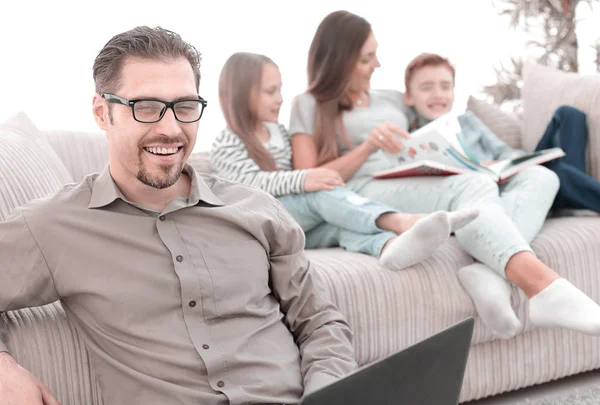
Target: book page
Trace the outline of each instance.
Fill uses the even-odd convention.
[[[456,135],[451,128],[454,127],[450,118],[440,123],[435,121],[414,132],[409,139],[402,139],[403,146],[403,150],[395,156],[399,165],[408,164],[418,161],[427,160],[434,161],[444,165],[456,168],[460,170],[487,171],[487,169],[483,169],[476,163],[469,160],[460,145],[455,146],[458,142]]]
[[[544,163],[561,157],[565,155],[564,151],[560,148],[553,148],[525,154],[512,159],[502,161],[490,166],[488,168],[499,174],[502,179],[509,177],[517,173],[526,168]]]
[[[452,148],[466,158],[468,155],[463,149],[458,137],[462,130],[460,124],[456,115],[452,113],[447,113],[412,133],[410,137],[420,137],[430,133],[436,133],[440,136],[443,137]]]

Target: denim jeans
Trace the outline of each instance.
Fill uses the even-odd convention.
[[[444,177],[420,177],[378,180],[371,180],[364,186],[357,188],[357,192],[372,200],[381,202],[394,208],[401,212],[416,213],[429,213],[440,210],[454,211],[467,208],[478,208],[481,214],[473,221],[455,232],[456,238],[461,245],[471,256],[495,270],[504,277],[507,263],[514,254],[525,251],[532,252],[531,248],[520,230],[507,213],[500,195],[500,188],[492,178],[484,174],[471,173]],[[364,179],[359,179],[356,183],[352,180],[347,184],[351,188],[356,184],[364,184]],[[539,203],[532,200],[530,207],[535,208]],[[547,204],[549,208],[554,196],[552,195]]]
[[[541,230],[554,201],[559,187],[559,180],[557,175],[552,171],[542,166],[532,166],[509,178],[505,183],[499,185],[500,201],[507,215],[515,225],[527,243],[530,243]]]
[[[396,212],[394,209],[377,202],[371,201],[345,188],[337,187],[333,191],[325,190],[300,194],[292,194],[278,197],[279,201],[288,212],[298,223],[306,234],[306,249],[341,246],[350,251],[368,254],[378,258],[382,248],[387,241],[397,235],[392,232],[384,231],[377,227],[376,221],[379,216],[385,213]]]
[[[560,147],[567,153],[563,158],[546,163],[545,166],[556,173],[560,180],[560,188],[553,204],[553,208],[563,208],[586,209],[600,212],[600,182],[587,174],[585,168],[585,162],[586,146],[588,133],[585,114],[578,109],[568,106],[562,106],[557,109],[544,134],[535,150],[540,150],[555,147]]]

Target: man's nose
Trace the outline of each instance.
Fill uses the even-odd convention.
[[[157,128],[160,133],[169,136],[173,136],[179,134],[181,131],[180,123],[176,120],[175,115],[173,109],[169,107],[166,110],[161,120],[156,123],[158,124]]]

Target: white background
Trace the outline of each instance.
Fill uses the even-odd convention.
[[[468,95],[482,96],[482,86],[495,82],[494,64],[512,54],[523,54],[523,38],[509,30],[507,19],[500,16],[490,0],[331,0],[290,2],[283,0],[197,1],[113,0],[93,2],[3,0],[0,9],[0,122],[19,111],[24,111],[40,129],[97,130],[91,114],[91,102],[93,93],[92,66],[97,53],[113,35],[139,25],[160,26],[175,31],[198,48],[203,55],[200,94],[210,102],[201,122],[196,150],[209,150],[211,142],[224,125],[218,102],[217,84],[221,66],[232,53],[242,51],[262,53],[272,58],[280,67],[284,81],[283,96],[287,102],[306,87],[306,60],[309,46],[318,23],[331,11],[345,9],[358,14],[370,21],[379,44],[379,56],[382,66],[372,78],[372,87],[403,89],[403,73],[407,62],[419,53],[425,51],[439,53],[450,58],[457,68],[456,110],[464,110]],[[594,73],[593,52],[590,45],[600,33],[600,11],[580,6],[579,15],[586,18],[579,26],[581,72]],[[280,121],[287,126],[289,117],[289,103],[283,104]]]

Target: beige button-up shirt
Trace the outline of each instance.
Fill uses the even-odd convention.
[[[10,220],[0,224],[0,311],[42,305],[60,299],[70,320],[78,329],[86,343],[106,405],[297,403],[302,395],[353,371],[356,367],[349,326],[329,300],[304,253],[304,233],[276,200],[262,191],[207,175],[199,175],[189,165],[184,170],[193,180],[189,198],[172,200],[162,212],[128,202],[116,186],[107,167],[101,174],[90,175],[80,183],[66,186],[54,196],[35,201],[18,210]]]

